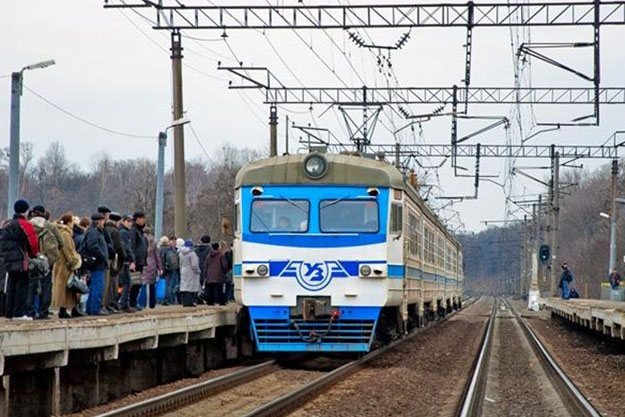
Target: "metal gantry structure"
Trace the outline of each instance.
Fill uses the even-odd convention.
[[[105,0],[106,7],[141,8],[151,8],[155,14],[155,29],[166,30],[205,29],[231,30],[242,29],[339,29],[464,27],[553,26],[573,26],[618,25],[625,24],[625,1],[545,2],[492,2],[481,4],[470,1],[462,4],[422,4],[418,3],[355,5],[298,5],[294,6],[280,5],[244,5],[214,6],[202,3],[155,0],[145,0],[130,2],[118,0]]]
[[[583,158],[616,160],[619,146],[568,146],[550,145],[544,146],[461,144],[472,135],[458,139],[458,118],[467,114],[469,105],[500,104],[593,105],[594,114],[574,119],[568,126],[591,126],[599,124],[600,105],[625,104],[625,87],[602,87],[600,73],[600,27],[625,25],[625,1],[495,2],[481,4],[470,1],[463,4],[425,4],[309,5],[210,5],[194,0],[182,2],[175,0],[103,0],[106,8],[129,8],[139,12],[153,13],[153,29],[172,32],[172,59],[174,63],[174,116],[182,114],[181,73],[179,66],[182,57],[181,30],[267,30],[332,29],[348,31],[377,28],[404,28],[409,30],[427,28],[466,28],[466,36],[463,86],[428,86],[385,88],[372,88],[367,86],[343,87],[290,87],[272,84],[269,75],[265,83],[248,76],[255,68],[225,68],[251,84],[231,88],[255,88],[264,90],[264,102],[270,106],[270,155],[277,155],[277,106],[283,104],[361,106],[366,112],[369,107],[433,104],[451,106],[452,129],[450,145],[374,145],[367,135],[366,121],[353,136],[360,151],[363,144],[368,151],[393,155],[398,166],[402,157],[416,158],[429,157],[450,158],[455,170],[457,158],[476,158],[475,181],[476,193],[480,181],[479,158],[549,158],[551,162],[548,203],[551,224],[546,228],[552,236],[553,263],[557,264],[559,198],[562,191],[559,184],[560,160],[567,159],[567,163]],[[574,74],[592,83],[592,87],[476,87],[471,85],[471,69],[474,29],[496,27],[589,27],[593,29],[592,41],[552,44],[522,44],[517,52]],[[580,47],[593,48],[593,75],[585,74],[550,57],[545,48],[575,48]],[[400,107],[399,113],[408,119],[426,118],[443,115],[441,111],[414,117]],[[176,147],[176,164],[184,163],[183,153]],[[181,128],[174,138],[179,147],[183,145]],[[176,197],[176,213],[184,211]],[[503,124],[497,121],[481,132]],[[552,268],[551,287],[555,281]]]

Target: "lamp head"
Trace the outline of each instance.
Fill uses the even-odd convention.
[[[26,66],[23,70],[31,70],[45,68],[49,66],[55,65],[55,61],[53,60],[45,60],[47,61],[42,61],[37,63]]]

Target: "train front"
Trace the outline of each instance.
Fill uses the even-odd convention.
[[[393,291],[401,293],[401,279],[391,279],[393,275],[401,275],[389,261],[387,236],[389,203],[388,175],[379,162],[353,156],[309,154],[272,158],[248,165],[237,175],[235,197],[237,210],[234,277],[236,298],[249,312],[252,336],[258,351],[269,352],[287,351],[362,352],[370,350],[381,308],[393,300]]]

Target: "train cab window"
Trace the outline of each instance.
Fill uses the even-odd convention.
[[[402,205],[398,204],[391,204],[390,223],[390,233],[396,234],[401,233],[402,229],[403,219],[403,209]]]
[[[250,231],[254,233],[304,233],[308,231],[309,223],[309,209],[310,203],[306,200],[275,200],[259,199],[252,202],[251,214]]]
[[[378,205],[377,201],[365,200],[322,200],[320,203],[320,231],[326,233],[377,233],[379,229],[379,222]]]

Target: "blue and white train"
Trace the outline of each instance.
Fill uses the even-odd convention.
[[[236,208],[234,254],[235,295],[248,321],[256,350],[263,352],[321,351],[326,352],[365,352],[423,324],[435,314],[443,314],[462,305],[462,255],[460,245],[421,199],[413,185],[395,167],[383,162],[359,156],[311,153],[270,158],[246,165],[237,175],[235,182],[235,204]]]

